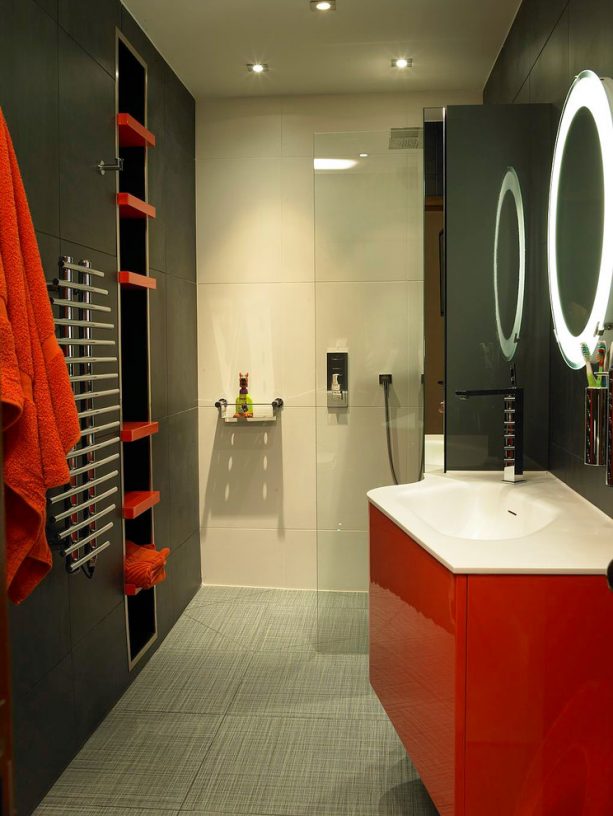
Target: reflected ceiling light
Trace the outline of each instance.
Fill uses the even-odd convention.
[[[336,0],[310,0],[310,6],[312,11],[321,11],[319,12],[336,11]]]
[[[514,168],[510,166],[506,172],[499,193],[496,218],[494,249],[494,279],[496,324],[500,346],[506,360],[511,361],[516,351],[519,340],[522,320],[525,286],[525,246],[526,240],[524,210],[521,189],[518,176]],[[514,200],[517,221],[519,250],[518,288],[516,309],[513,326],[509,337],[505,336],[501,320],[498,283],[498,250],[500,221],[503,204],[507,194],[511,194]]]
[[[580,343],[586,343],[592,355],[606,322],[613,275],[613,81],[609,78],[600,79],[593,71],[583,71],[574,80],[565,102],[557,134],[552,166],[549,197],[547,247],[550,298],[555,334],[562,356],[569,367],[579,369],[585,365]],[[584,328],[578,335],[574,335],[567,326],[561,300],[558,273],[557,240],[557,221],[562,165],[568,136],[575,117],[586,109],[592,117],[598,133],[604,181],[604,213],[599,278],[590,315]]]
[[[345,170],[353,168],[358,163],[354,160],[348,159],[322,158],[314,158],[314,170]]]
[[[247,64],[248,71],[256,74],[260,74],[269,70],[268,65],[263,63],[257,62],[258,63]]]
[[[367,153],[360,153],[359,156],[361,158],[366,158],[370,155]]]
[[[402,70],[408,68],[413,67],[413,59],[401,57],[402,58],[396,58],[391,60],[392,67],[397,68]]]

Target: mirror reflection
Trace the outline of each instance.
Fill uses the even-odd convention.
[[[579,335],[585,327],[594,301],[599,277],[604,217],[604,184],[600,145],[596,125],[591,113],[585,108],[580,108],[571,125],[563,155],[560,180],[557,220],[557,266],[561,305],[566,324],[572,334]]]
[[[520,337],[523,309],[525,278],[525,229],[523,201],[519,179],[514,168],[510,167],[505,173],[498,198],[494,245],[494,282],[497,331],[501,350],[505,359],[509,361],[514,357]]]

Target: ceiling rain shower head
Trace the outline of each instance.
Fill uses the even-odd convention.
[[[406,127],[404,128],[392,128],[390,131],[389,150],[398,150],[419,149],[423,147],[423,128],[417,127]]]

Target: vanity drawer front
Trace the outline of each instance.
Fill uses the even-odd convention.
[[[373,686],[439,811],[442,816],[463,816],[463,788],[466,577],[453,575],[377,509],[370,506],[370,679]]]
[[[511,575],[468,577],[466,728],[466,813],[475,816],[601,816],[613,813],[613,593],[608,590],[605,576]]]

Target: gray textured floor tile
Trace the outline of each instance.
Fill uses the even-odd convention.
[[[214,604],[191,608],[185,613],[184,617],[201,624],[221,634],[240,648],[256,650],[260,647],[263,638],[262,625],[262,619],[267,610],[267,606],[254,603],[230,602],[220,602]]]
[[[340,606],[318,609],[316,593],[289,591],[274,591],[275,600],[267,604],[250,599],[246,602],[219,603],[192,608],[186,613],[186,617],[218,632],[242,648],[257,651],[276,651],[316,649],[322,644],[338,641],[346,641],[345,653],[365,652],[367,648],[367,609]],[[174,629],[170,640],[174,642]]]
[[[345,592],[323,591],[318,593],[317,598],[318,608],[320,609],[343,607],[349,608],[368,609],[368,592]]]
[[[325,643],[347,641],[353,650],[359,653],[368,653],[368,610],[364,608],[332,607],[319,607],[317,617],[317,641],[319,646]]]
[[[197,626],[201,631],[197,647],[183,648],[162,646],[117,704],[117,708],[122,710],[221,714],[225,713],[239,686],[252,657],[252,652],[227,650],[227,640],[212,630]]]
[[[222,637],[219,633],[196,620],[185,611],[170,632],[160,648],[160,650],[173,651],[173,650],[184,651],[199,651],[201,654],[210,642],[211,637]],[[240,645],[234,646],[234,651],[241,649]]]
[[[305,652],[260,652],[254,656],[228,712],[233,715],[256,716],[314,717],[348,719],[381,719],[387,716],[370,686],[368,675],[368,658],[364,655],[323,655],[313,651]]]
[[[193,781],[222,719],[216,716],[183,714],[139,713],[115,710],[105,720],[54,786],[45,801],[45,805],[69,805],[100,808],[100,815],[104,816],[103,806],[111,806],[122,808],[179,809]]]
[[[44,804],[38,807],[32,816],[179,816],[179,811],[175,810],[143,809],[136,809],[132,808],[96,806],[94,807],[70,804]]]
[[[384,720],[352,721],[310,719],[256,718],[226,716],[184,804],[184,809],[229,814],[294,814],[298,816],[396,816],[434,816],[435,812],[413,809],[413,790],[417,775],[391,726]]]

